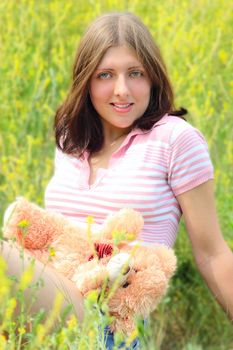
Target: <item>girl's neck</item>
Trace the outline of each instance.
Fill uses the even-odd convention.
[[[117,144],[121,144],[128,134],[128,131],[127,133],[123,133],[117,136],[115,136],[111,138],[105,138],[104,141],[104,146],[102,147],[106,148],[110,147],[110,148]]]

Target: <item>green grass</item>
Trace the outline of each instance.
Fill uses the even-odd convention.
[[[46,185],[53,173],[54,138],[52,128],[55,110],[63,100],[70,82],[72,64],[76,47],[80,37],[87,24],[99,14],[112,10],[127,10],[138,14],[149,27],[165,58],[175,91],[177,106],[185,106],[189,111],[189,121],[201,130],[207,139],[215,171],[215,184],[216,200],[220,222],[224,236],[233,250],[233,195],[232,191],[233,175],[233,140],[232,136],[233,124],[232,112],[233,108],[233,42],[232,37],[233,15],[233,3],[229,0],[199,0],[192,1],[184,0],[176,1],[168,0],[128,1],[40,0],[1,0],[0,5],[0,132],[0,218],[9,203],[17,196],[22,195],[43,206],[43,195]],[[233,348],[232,327],[219,307],[215,302],[197,272],[193,261],[190,244],[182,224],[175,248],[179,259],[178,271],[173,281],[169,294],[152,317],[149,339],[145,345],[147,349],[178,350],[228,350]],[[55,343],[61,335],[70,339],[68,328],[64,327],[53,334],[50,340]],[[59,349],[58,345],[49,347]]]

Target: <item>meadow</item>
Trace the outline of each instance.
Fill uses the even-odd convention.
[[[222,232],[229,245],[233,250],[233,114],[233,2],[229,0],[182,0],[178,1],[168,0],[127,1],[105,0],[0,0],[0,220],[1,227],[4,210],[17,196],[22,195],[43,206],[43,196],[45,188],[53,172],[54,141],[53,122],[55,111],[66,95],[70,82],[72,65],[76,47],[85,28],[97,15],[109,11],[127,11],[134,12],[148,25],[164,56],[176,96],[176,105],[186,107],[189,112],[187,120],[204,134],[209,146],[210,153],[215,170],[215,187],[216,201]],[[233,335],[232,326],[206,287],[195,266],[188,237],[182,221],[175,249],[178,259],[178,270],[172,281],[169,293],[151,317],[150,325],[146,330],[147,338],[143,343],[144,349],[179,350],[233,350]],[[31,345],[26,344],[24,349],[101,349],[98,339],[97,328],[99,317],[93,310],[94,298],[87,300],[87,309],[88,321],[81,331],[74,318],[68,324],[64,322],[48,336],[47,332],[54,316],[59,310],[59,296],[54,308],[54,314],[47,317],[47,327],[40,324],[43,314],[34,315],[32,330],[27,335]],[[25,318],[22,316],[18,326],[13,318],[15,296],[10,294],[10,282],[4,272],[4,263],[0,261],[0,319],[11,331],[10,344],[0,331],[0,349],[19,349],[26,331],[24,326]],[[30,278],[30,271],[18,288],[17,295],[22,297],[22,289],[26,287]],[[14,332],[16,326],[18,331]]]

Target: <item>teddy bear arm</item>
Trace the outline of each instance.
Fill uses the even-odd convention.
[[[168,248],[164,246],[159,246],[156,252],[158,258],[160,262],[162,268],[165,274],[168,278],[172,277],[176,269],[177,263],[177,259],[173,249]]]
[[[158,245],[152,247],[148,247],[140,246],[135,252],[133,256],[136,269],[141,270],[141,269],[150,268],[150,266],[156,265],[157,266],[164,271],[164,272],[168,278],[172,276],[176,268],[176,257],[173,250],[172,249],[160,244],[156,244]]]

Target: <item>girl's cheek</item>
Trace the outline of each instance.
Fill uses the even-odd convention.
[[[101,96],[104,97],[104,95],[107,95],[113,91],[113,87],[112,84],[107,83],[105,84],[99,84],[98,89],[97,87],[98,93],[98,94],[101,98]]]

